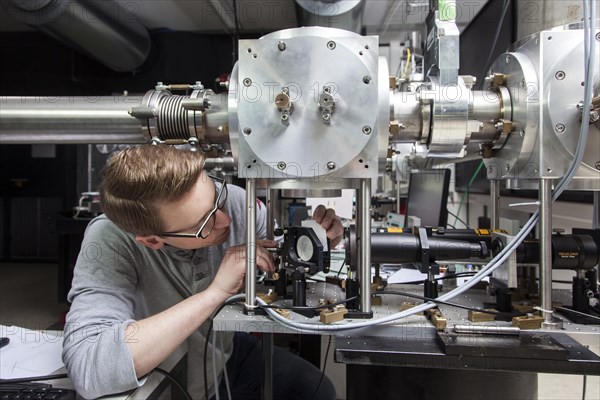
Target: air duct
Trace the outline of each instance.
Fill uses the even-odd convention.
[[[4,15],[15,18],[38,30],[47,34],[82,53],[100,62],[112,70],[119,72],[125,72],[135,70],[145,61],[150,51],[150,36],[144,25],[137,20],[138,9],[134,2],[130,2],[122,6],[111,0],[98,0],[94,1],[74,0],[12,0],[2,3]]]
[[[350,31],[361,34],[362,26],[362,20],[365,0],[296,0],[296,10],[298,21],[298,26],[316,26],[331,27]]]

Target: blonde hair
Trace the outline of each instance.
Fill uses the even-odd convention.
[[[103,171],[103,177],[99,189],[101,206],[107,217],[123,230],[136,234],[154,234],[164,231],[164,227],[159,215],[158,207],[161,203],[177,201],[190,191],[197,182],[203,170],[205,159],[203,153],[184,150],[180,150],[167,145],[144,145],[136,147],[128,148],[114,155],[108,162]]]

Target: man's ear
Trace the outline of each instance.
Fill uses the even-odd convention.
[[[157,250],[161,249],[164,245],[164,241],[160,238],[154,235],[136,235],[136,241],[139,243],[143,244],[143,245],[152,249]]]

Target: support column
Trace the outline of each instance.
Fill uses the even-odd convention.
[[[245,306],[245,312],[249,315],[254,315],[256,292],[256,183],[255,179],[246,179],[246,206],[247,210],[246,225],[247,232],[246,239],[246,268],[245,291],[246,295]]]
[[[262,334],[262,364],[263,372],[262,376],[261,397],[262,400],[273,400],[273,352],[274,340],[273,333],[268,333],[266,332]],[[267,186],[266,194],[267,220],[267,239],[272,240],[274,239],[275,220],[280,218],[279,215],[279,190],[271,189]]]
[[[540,178],[539,187],[539,195],[540,229],[539,237],[540,245],[540,268],[539,272],[540,276],[540,294],[541,308],[544,310],[552,310],[552,246],[551,242],[552,230],[552,179],[548,178]],[[558,329],[559,327],[553,320],[552,313],[544,311],[542,313],[544,320],[542,327],[546,329]]]
[[[593,194],[593,205],[592,224],[592,228],[595,229],[600,228],[600,191],[595,191]]]
[[[499,216],[500,204],[500,180],[491,180],[490,183],[491,210],[491,230],[499,229],[499,222],[500,214]]]
[[[276,189],[271,189],[267,187],[267,192],[266,190],[267,198],[266,197],[267,205],[267,239],[272,240],[274,239],[275,220],[277,220],[282,228],[279,212],[279,191]]]
[[[371,179],[361,179],[359,194],[360,202],[358,203],[357,216],[360,215],[358,220],[359,224],[357,230],[359,234],[358,253],[359,262],[358,265],[358,272],[360,283],[360,311],[364,313],[371,313],[371,295],[370,291],[371,277],[371,272],[370,268],[371,260],[371,218],[370,214],[371,196]]]

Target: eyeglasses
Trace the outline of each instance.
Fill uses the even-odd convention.
[[[218,192],[214,205],[212,209],[202,223],[196,233],[189,233],[167,232],[161,233],[157,236],[169,237],[190,238],[199,238],[206,239],[211,233],[216,221],[216,212],[224,207],[227,197],[227,185],[224,179],[219,178],[212,176],[208,177],[221,184],[221,186]]]

